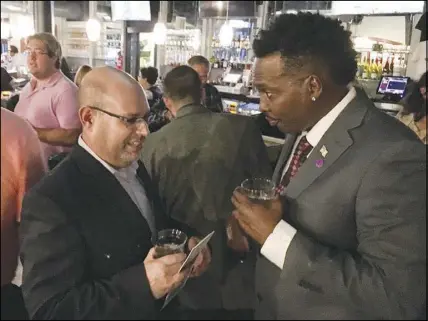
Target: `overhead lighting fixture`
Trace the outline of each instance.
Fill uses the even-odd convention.
[[[91,18],[87,21],[86,26],[86,30],[87,36],[90,41],[97,41],[100,39],[101,31],[101,26],[100,22],[97,19]]]
[[[167,28],[165,24],[161,22],[157,22],[154,27],[153,31],[153,35],[155,44],[160,45],[161,45],[165,44],[167,35]]]
[[[298,11],[296,10],[287,10],[286,13],[289,14],[298,14]]]
[[[217,0],[216,5],[218,9],[218,10],[222,10],[223,8],[223,1],[218,1]]]
[[[279,15],[282,14],[282,11],[277,11],[276,10],[275,15]]]
[[[226,6],[226,19],[225,23],[221,26],[219,33],[219,39],[220,45],[226,47],[230,46],[233,40],[233,27],[229,24],[228,17],[229,5],[229,1],[227,1]]]

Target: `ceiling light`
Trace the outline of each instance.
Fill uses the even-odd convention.
[[[153,33],[155,44],[160,45],[161,45],[165,44],[167,35],[167,28],[165,24],[160,22],[159,22],[155,24],[153,31]]]
[[[86,30],[87,36],[90,41],[97,41],[100,39],[101,31],[101,26],[100,22],[97,19],[91,18],[87,21],[86,26]]]

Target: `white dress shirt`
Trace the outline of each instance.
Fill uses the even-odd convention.
[[[283,220],[281,220],[266,240],[261,250],[261,254],[274,264],[281,269],[283,268],[286,255],[289,246],[296,233],[296,229]],[[316,146],[333,123],[345,108],[356,96],[356,90],[352,86],[347,94],[332,110],[313,126],[311,130],[307,132],[303,132],[296,140],[289,158],[282,174],[284,176],[291,162],[292,157],[302,136],[306,135],[307,140],[312,147]]]
[[[112,173],[126,191],[130,197],[136,205],[147,222],[153,234],[156,230],[155,226],[155,222],[152,210],[151,202],[147,198],[144,188],[137,175],[138,164],[137,160],[128,167],[117,170],[108,164],[97,155],[95,153],[84,141],[80,135],[78,140],[78,144],[83,148],[106,168],[110,172]]]

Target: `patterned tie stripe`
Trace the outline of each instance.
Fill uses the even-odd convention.
[[[283,192],[285,187],[289,184],[290,180],[295,176],[302,165],[306,159],[308,155],[312,149],[312,147],[308,141],[307,142],[306,136],[302,136],[297,147],[294,152],[292,159],[286,173],[282,178],[280,186],[278,186],[278,191],[279,193]]]

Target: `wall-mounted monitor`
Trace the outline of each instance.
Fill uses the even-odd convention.
[[[150,1],[111,1],[112,19],[114,21],[134,20],[147,21],[151,21],[151,16]]]

